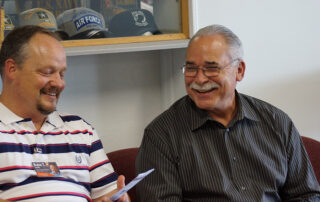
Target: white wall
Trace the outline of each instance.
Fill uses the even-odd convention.
[[[184,60],[184,49],[173,49],[171,50],[133,52],[125,53],[107,54],[84,56],[72,56],[67,58],[68,66],[67,74],[65,78],[67,83],[58,105],[58,110],[61,111],[79,115],[94,126],[98,133],[103,143],[105,151],[108,152],[124,148],[139,146],[142,139],[144,128],[150,122],[173,102],[175,97],[175,92],[183,92],[183,82],[175,86],[176,77],[181,78],[182,75],[180,71],[173,77],[171,71],[173,69],[178,70]]]
[[[159,51],[150,51],[148,52],[129,53],[96,55],[86,56],[78,56],[68,57],[68,70],[66,76],[67,85],[59,103],[58,110],[79,115],[95,127],[103,143],[106,152],[129,147],[135,147],[140,145],[144,127],[158,114],[161,112],[161,87]]]
[[[211,24],[221,24],[226,26],[233,30],[240,38],[244,44],[245,56],[247,67],[245,78],[238,86],[239,91],[265,100],[284,110],[292,118],[301,134],[307,136],[320,140],[320,38],[320,14],[319,10],[320,6],[320,1],[316,0],[229,0],[196,0],[198,18],[196,23],[198,28]]]

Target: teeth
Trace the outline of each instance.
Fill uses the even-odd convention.
[[[56,93],[44,93],[51,96],[56,96]]]

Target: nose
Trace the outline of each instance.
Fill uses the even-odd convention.
[[[63,77],[58,73],[56,73],[52,75],[50,81],[51,86],[58,88],[59,88],[63,89],[65,85],[65,81]]]
[[[204,73],[203,69],[201,68],[199,68],[197,72],[197,74],[195,78],[195,80],[198,84],[202,84],[208,81],[209,80],[208,78]]]

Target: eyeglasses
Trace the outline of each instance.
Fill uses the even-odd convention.
[[[200,67],[193,64],[186,64],[182,67],[182,71],[185,76],[188,77],[196,77],[197,74],[199,69],[202,69],[203,72],[205,76],[210,77],[214,77],[219,75],[221,70],[227,67],[233,63],[234,62],[239,60],[241,59],[238,58],[231,60],[229,63],[223,66],[219,66],[218,64],[207,64],[205,65],[201,68]]]

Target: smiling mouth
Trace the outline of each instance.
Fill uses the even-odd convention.
[[[204,94],[214,92],[214,91],[219,89],[220,87],[221,86],[214,82],[209,82],[201,85],[197,83],[195,81],[191,83],[189,87],[194,91],[197,93],[202,94]]]
[[[54,93],[42,93],[44,94],[52,96],[56,96],[58,94]]]
[[[56,97],[58,93],[57,91],[53,92],[47,92],[44,90],[39,91],[41,92],[41,94],[52,96]]]
[[[219,88],[213,88],[209,89],[192,89],[194,90],[198,93],[209,93],[214,91],[218,89]]]

